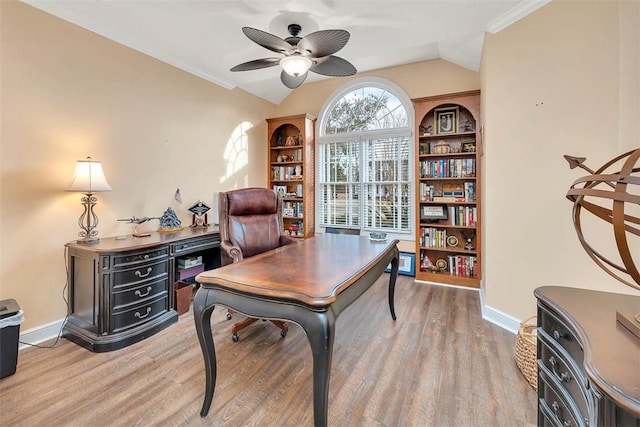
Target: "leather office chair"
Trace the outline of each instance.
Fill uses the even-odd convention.
[[[225,192],[219,192],[219,230],[221,242],[221,265],[240,262],[244,259],[288,244],[295,243],[296,239],[283,235],[282,204],[282,197],[272,190],[267,188],[246,188]],[[238,332],[258,320],[250,317],[232,325],[232,338],[235,343],[239,340]],[[288,331],[287,323],[277,320],[270,321],[281,329],[281,336],[285,337]],[[226,318],[231,320],[233,311],[229,310]]]

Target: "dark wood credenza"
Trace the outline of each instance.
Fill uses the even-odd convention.
[[[574,288],[547,286],[536,289],[534,293],[538,301],[538,330],[537,353],[538,375],[538,426],[629,426],[640,427],[640,340],[616,320],[616,310],[640,312],[640,297]]]
[[[187,228],[174,232],[153,232],[147,237],[124,236],[124,238],[102,238],[97,244],[80,244],[75,241],[66,244],[68,273],[69,316],[63,330],[64,337],[94,352],[112,351],[130,345],[158,332],[179,319],[174,307],[173,285],[176,280],[178,259],[188,256],[201,256],[205,270],[218,268],[220,264],[220,240],[217,226],[210,226],[204,230]]]

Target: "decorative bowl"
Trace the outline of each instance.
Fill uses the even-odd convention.
[[[387,238],[387,234],[383,232],[370,232],[369,237],[372,240],[383,240]]]

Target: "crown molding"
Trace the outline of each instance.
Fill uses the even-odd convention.
[[[491,21],[487,27],[487,32],[494,34],[500,31],[545,5],[551,2],[551,0],[528,0],[519,4],[501,16]]]

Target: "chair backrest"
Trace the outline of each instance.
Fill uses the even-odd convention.
[[[241,249],[243,258],[247,258],[280,246],[280,238],[282,227],[282,198],[274,191],[267,188],[246,188],[219,193],[219,228],[221,240],[229,242]]]

